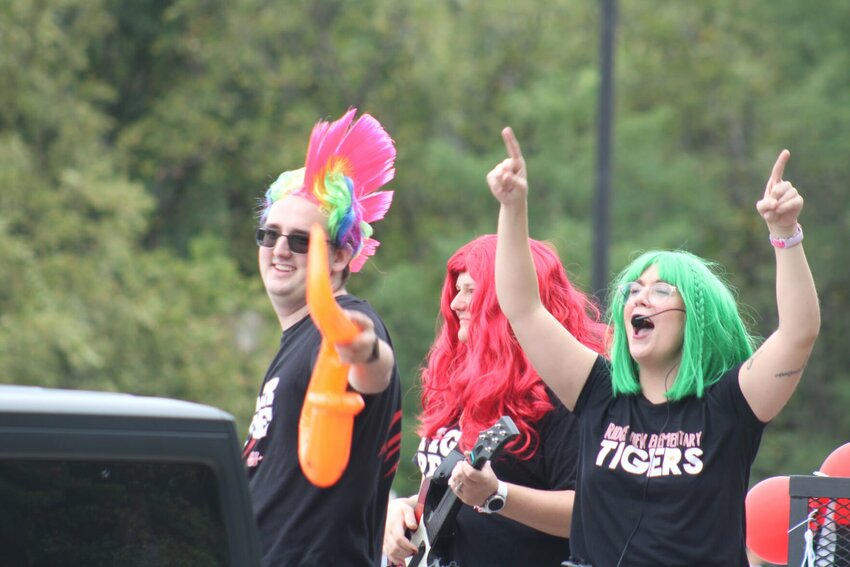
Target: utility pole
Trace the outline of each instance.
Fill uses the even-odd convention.
[[[613,83],[616,16],[617,7],[616,0],[600,0],[602,10],[600,44],[600,84],[597,117],[598,121],[596,157],[596,180],[594,209],[593,278],[592,283],[595,294],[600,306],[604,306],[606,289],[608,284],[608,265],[610,201],[613,155],[612,142],[614,90]]]

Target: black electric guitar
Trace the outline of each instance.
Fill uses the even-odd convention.
[[[444,486],[438,489],[436,480],[425,479],[420,489],[416,513],[419,523],[417,529],[409,535],[411,542],[418,547],[418,552],[406,560],[405,567],[449,567],[453,563],[444,563],[443,557],[448,537],[453,531],[453,521],[463,503],[452,490]],[[511,418],[503,415],[496,424],[480,433],[470,455],[470,464],[479,471],[487,461],[498,456],[506,444],[519,435],[519,431]],[[443,494],[436,506],[430,503],[435,500],[434,494],[436,490],[442,490]],[[447,476],[451,471],[453,465],[444,469]]]

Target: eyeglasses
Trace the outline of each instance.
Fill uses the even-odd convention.
[[[658,281],[649,285],[648,296],[652,303],[662,303],[670,298],[678,289],[671,284],[662,281]],[[632,281],[624,284],[619,288],[622,293],[625,301],[640,294],[647,286],[637,281]]]
[[[290,251],[296,254],[307,254],[309,247],[309,233],[297,232],[290,234],[284,234],[270,228],[264,227],[257,227],[255,235],[257,245],[261,247],[270,248],[274,248],[277,242],[280,237],[285,237]]]

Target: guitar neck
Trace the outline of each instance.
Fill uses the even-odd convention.
[[[447,520],[454,518],[463,504],[451,488],[447,488],[442,498],[425,522],[426,529],[432,542],[436,542],[443,534],[444,529],[447,524]],[[473,459],[472,465],[476,470],[481,470],[488,459],[486,458]]]
[[[426,528],[430,541],[435,542],[443,536],[444,528],[448,525],[447,521],[455,516],[461,507],[463,503],[454,493],[451,489],[448,489],[445,494],[426,521]]]

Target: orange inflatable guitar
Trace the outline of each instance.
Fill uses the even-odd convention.
[[[347,344],[353,341],[361,331],[344,313],[334,299],[329,276],[328,252],[325,231],[316,223],[311,229],[308,256],[306,299],[311,317],[322,336],[321,346],[306,394],[299,422],[299,462],[304,473],[310,482],[319,487],[329,487],[338,481],[347,466],[350,454],[354,416],[364,409],[364,401],[359,393],[348,391],[349,364],[341,363],[334,344]]]

